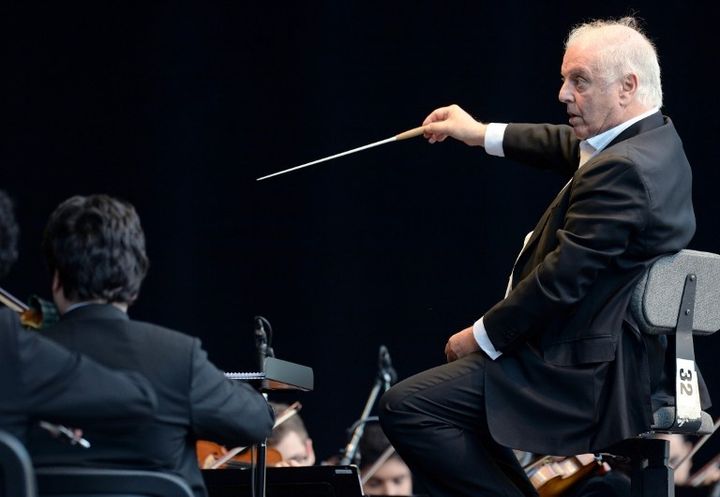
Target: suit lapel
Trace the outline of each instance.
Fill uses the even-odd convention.
[[[563,204],[567,205],[575,176],[574,174],[571,179],[558,194],[543,214],[533,231],[531,237],[523,248],[513,268],[513,279],[512,283],[513,287],[517,284],[518,280],[525,276],[523,271],[518,271],[518,269],[523,269],[534,249],[544,230],[552,214],[564,216],[566,209],[559,210],[557,207]],[[618,135],[603,151],[614,145],[637,135],[659,127],[664,124],[664,119],[661,113],[657,112],[639,121],[628,128]],[[602,152],[597,156],[590,159],[592,161],[602,156]]]
[[[525,276],[523,271],[518,271],[518,269],[523,269],[530,255],[534,253],[535,247],[551,217],[564,216],[566,210],[557,208],[562,205],[567,205],[572,185],[573,177],[561,190],[545,211],[536,225],[530,238],[523,248],[513,268],[513,277],[512,286],[514,287],[519,279]]]

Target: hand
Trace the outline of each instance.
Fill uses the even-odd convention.
[[[477,121],[461,108],[457,104],[437,109],[428,116],[423,123],[424,131],[424,136],[428,139],[430,143],[442,142],[449,136],[459,140],[471,146],[484,145],[486,125]]]
[[[480,348],[473,334],[473,327],[469,327],[457,333],[456,333],[450,337],[445,347],[445,352],[448,362],[452,362],[480,349]]]

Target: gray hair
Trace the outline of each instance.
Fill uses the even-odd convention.
[[[649,108],[662,106],[662,89],[658,57],[655,47],[639,26],[637,20],[631,17],[626,17],[616,20],[597,20],[581,24],[573,28],[569,34],[565,43],[566,50],[571,44],[582,42],[596,42],[595,47],[599,48],[599,65],[598,69],[608,83],[618,80],[628,74],[635,74],[638,78],[638,86],[636,97],[639,102]]]

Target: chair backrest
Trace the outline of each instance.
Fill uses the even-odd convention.
[[[674,335],[675,351],[674,374],[675,397],[674,404],[662,407],[654,413],[653,430],[670,433],[709,434],[713,428],[712,418],[701,409],[697,369],[694,356],[693,335],[710,335],[720,329],[720,255],[690,250],[683,250],[675,254],[661,258],[654,262],[638,283],[631,300],[631,312],[641,331],[651,335]]]
[[[38,488],[40,497],[153,497],[195,497],[187,483],[177,476],[159,472],[138,470],[61,467],[48,467],[36,469]]]
[[[693,323],[693,333],[697,335],[709,335],[720,329],[720,255],[692,250],[683,250],[675,254],[658,259],[649,269],[637,285],[631,301],[631,309],[633,316],[644,333],[653,334],[672,334],[676,328],[686,275],[691,274],[697,275],[697,282]]]
[[[36,497],[36,485],[34,473],[31,461],[26,449],[17,438],[6,432],[0,430],[0,497]]]

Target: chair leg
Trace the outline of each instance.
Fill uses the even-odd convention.
[[[631,490],[632,497],[675,497],[673,469],[669,465],[668,459],[669,441],[658,439],[637,440],[638,444],[634,447],[638,451],[631,456],[632,461]]]

